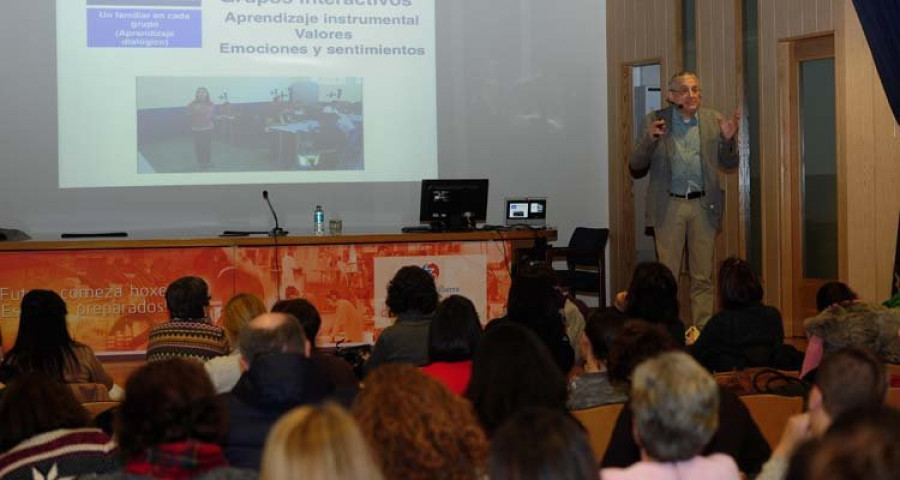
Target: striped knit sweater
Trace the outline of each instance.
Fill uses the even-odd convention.
[[[73,477],[85,474],[111,472],[121,467],[116,456],[118,452],[116,444],[102,430],[94,428],[83,428],[79,429],[61,429],[43,433],[22,442],[0,457],[0,480],[25,480]]]
[[[149,342],[147,352],[147,361],[151,362],[173,358],[190,358],[205,362],[211,358],[228,354],[228,345],[224,330],[220,327],[212,324],[209,319],[173,319],[169,322],[154,327],[149,334]]]

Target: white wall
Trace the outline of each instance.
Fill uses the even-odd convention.
[[[502,198],[515,195],[540,195],[549,197],[548,221],[559,227],[561,239],[567,239],[575,225],[608,226],[605,0],[568,0],[562,3],[531,0],[437,0],[437,42],[439,170],[442,178],[486,177],[490,179],[489,223],[502,222]],[[32,0],[18,3],[0,29],[0,63],[3,71],[0,97],[0,226],[22,229],[36,234],[96,230],[216,232],[226,228],[270,227],[269,215],[259,193],[266,185],[232,186],[75,189],[57,189],[55,22],[52,0]],[[401,225],[417,224],[419,183],[369,183],[349,185],[280,185],[269,188],[284,225],[299,234],[311,228],[313,206],[322,203],[328,215],[343,218],[346,230],[398,230]]]

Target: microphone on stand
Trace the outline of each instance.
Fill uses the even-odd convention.
[[[275,227],[269,232],[269,236],[275,237],[287,235],[287,231],[282,229],[279,225],[279,221],[276,213],[269,198],[268,190],[263,190],[262,194],[273,216],[275,223]]]

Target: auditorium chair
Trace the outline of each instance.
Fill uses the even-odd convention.
[[[900,409],[900,388],[892,387],[888,389],[887,394],[885,400],[885,404],[891,407]]]
[[[770,447],[774,449],[780,440],[782,436],[786,422],[792,416],[803,412],[803,397],[791,397],[767,394],[753,394],[739,397],[748,409],[750,413]]]
[[[588,434],[590,444],[598,461],[603,458],[610,442],[613,430],[617,419],[625,404],[623,403],[616,403],[578,410],[573,410],[569,412],[584,426]]]
[[[605,250],[609,235],[609,228],[599,228],[577,227],[572,234],[567,247],[551,247],[547,249],[545,261],[551,266],[554,260],[566,259],[566,270],[555,270],[561,285],[569,289],[572,294],[576,296],[580,293],[586,293],[598,296],[600,308],[606,307],[606,285]]]

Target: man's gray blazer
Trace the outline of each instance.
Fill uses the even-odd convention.
[[[656,227],[662,223],[670,199],[671,167],[671,159],[678,154],[671,134],[673,121],[680,121],[673,106],[647,114],[644,119],[642,135],[636,144],[629,160],[629,166],[633,174],[642,176],[649,166],[649,181],[646,205],[646,227]],[[718,180],[717,167],[732,168],[739,164],[739,155],[735,137],[730,141],[724,140],[721,136],[719,124],[720,114],[714,110],[700,108],[696,114],[699,121],[701,149],[700,153],[705,195],[699,200],[703,209],[707,212],[711,225],[718,229],[720,225],[722,211],[724,207],[724,195]],[[666,132],[658,141],[654,141],[647,133],[652,123],[660,118],[666,121]]]

